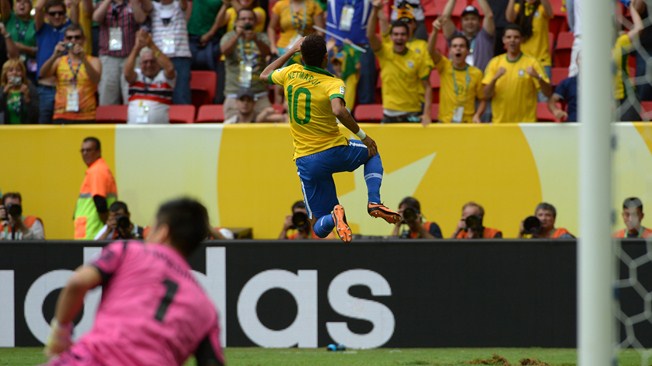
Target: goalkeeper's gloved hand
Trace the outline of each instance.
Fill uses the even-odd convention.
[[[67,324],[61,324],[54,318],[51,323],[51,330],[46,342],[44,352],[49,358],[59,354],[67,350],[72,344],[72,334],[73,326],[72,322]]]

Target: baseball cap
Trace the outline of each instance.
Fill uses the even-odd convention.
[[[239,100],[245,97],[248,97],[252,99],[253,101],[254,97],[254,93],[249,89],[245,88],[241,88],[238,92],[237,95],[237,99]]]
[[[475,15],[479,17],[480,15],[479,10],[475,7],[472,5],[467,5],[469,6],[465,7],[461,15],[463,17],[468,14],[471,14]]]

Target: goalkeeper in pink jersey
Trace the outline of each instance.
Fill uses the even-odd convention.
[[[58,298],[50,335],[45,350],[47,355],[53,357],[47,366],[116,365],[182,365],[193,352],[199,365],[224,365],[225,361],[219,340],[218,316],[215,307],[196,280],[186,259],[209,234],[208,214],[205,207],[191,199],[178,199],[163,204],[157,213],[155,226],[145,242],[115,242],[105,247],[100,257],[91,263],[79,267],[69,280]],[[73,320],[81,310],[86,291],[103,285],[103,294],[92,329],[73,344],[71,340]]]

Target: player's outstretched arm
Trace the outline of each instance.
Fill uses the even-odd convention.
[[[333,113],[344,126],[359,137],[362,142],[366,145],[369,151],[369,156],[377,155],[377,146],[374,140],[367,136],[365,132],[359,127],[357,123],[346,108],[343,99],[339,98],[335,98],[331,100],[331,105]]]
[[[87,291],[101,284],[102,278],[98,269],[92,266],[85,265],[78,268],[68,281],[58,298],[55,311],[55,316],[53,320],[53,324],[45,351],[48,356],[56,355],[66,350],[70,345],[70,334],[72,331],[72,323],[74,319],[79,313],[83,305],[83,301]]]
[[[264,69],[260,75],[261,80],[267,81],[270,74],[275,70],[282,67],[289,59],[293,57],[296,52],[300,52],[302,43],[305,37],[303,37],[295,43],[291,50],[287,51],[286,53],[275,60],[271,63]]]

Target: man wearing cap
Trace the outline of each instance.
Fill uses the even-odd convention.
[[[236,95],[235,102],[235,114],[233,114],[229,117],[224,120],[223,124],[245,123],[256,122],[255,101],[254,102],[255,94],[249,89],[240,89]]]
[[[486,0],[477,0],[484,14],[484,18],[481,23],[480,11],[472,5],[468,5],[463,11],[461,17],[461,29],[456,29],[452,21],[449,21],[453,10],[455,6],[456,0],[448,0],[442,15],[442,28],[444,37],[450,41],[453,36],[460,34],[465,36],[470,41],[470,49],[466,61],[469,65],[474,66],[483,71],[494,54],[495,30],[494,15],[489,5]]]
[[[128,124],[169,124],[169,106],[172,102],[174,88],[176,80],[176,72],[172,61],[163,53],[159,49],[153,41],[150,34],[141,29],[137,33],[134,47],[125,62],[124,75],[129,85]],[[140,56],[140,68],[135,70],[136,58]]]
[[[251,122],[255,120],[255,116],[271,105],[268,94],[267,84],[258,77],[266,65],[265,59],[270,53],[270,43],[266,34],[262,32],[255,32],[256,16],[253,10],[243,8],[238,11],[235,29],[223,36],[220,43],[221,51],[225,58],[225,95],[224,110],[225,122],[239,115],[239,109],[240,89],[247,89],[247,94],[251,93],[253,104],[253,119],[238,122]]]
[[[618,231],[612,235],[616,238],[648,238],[652,237],[652,230],[649,229],[642,226],[641,222],[644,217],[643,204],[641,200],[637,197],[629,197],[624,200],[623,205],[622,217],[626,228]]]

